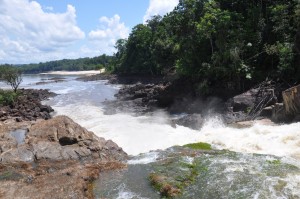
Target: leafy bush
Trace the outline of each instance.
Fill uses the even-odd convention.
[[[15,101],[18,95],[18,94],[12,91],[8,90],[1,90],[0,88],[0,106],[12,105]]]

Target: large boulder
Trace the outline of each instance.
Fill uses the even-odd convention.
[[[252,89],[246,92],[236,96],[232,98],[230,102],[231,102],[232,108],[234,112],[243,111],[247,111],[247,109],[249,109],[253,108],[256,100],[256,97],[258,93],[258,89]]]
[[[16,147],[17,145],[11,136],[7,135],[2,137],[0,143],[3,143],[1,149],[2,153],[0,155],[0,162],[30,161],[37,160],[42,160],[44,159],[57,161],[58,160],[73,160],[104,161],[110,161],[115,160],[120,161],[126,159],[126,153],[112,141],[97,137],[97,136],[79,125],[66,116],[59,116],[49,120],[41,121],[29,128],[23,145]]]
[[[43,198],[62,198],[87,199],[94,198],[93,193],[93,182],[98,176],[100,171],[115,169],[119,169],[126,166],[121,162],[127,158],[127,154],[112,141],[99,138],[91,132],[82,127],[74,122],[69,118],[65,116],[59,116],[49,120],[39,121],[35,123],[26,123],[25,130],[19,132],[25,132],[26,136],[18,136],[14,130],[20,128],[22,122],[18,123],[0,123],[0,198],[30,198],[34,199]],[[17,139],[22,137],[22,140]]]

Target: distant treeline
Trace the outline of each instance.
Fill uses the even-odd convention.
[[[198,83],[196,89],[202,93],[209,92],[214,88],[238,90],[243,90],[246,85],[250,86],[266,79],[279,79],[292,83],[299,82],[300,78],[300,9],[299,0],[180,0],[175,9],[164,17],[155,16],[145,24],[139,24],[134,27],[128,39],[121,39],[116,42],[117,51],[113,71],[120,74],[139,74],[158,75],[172,73],[186,77]]]
[[[18,67],[25,73],[38,73],[50,71],[62,71],[60,70],[73,71],[93,70],[97,70],[99,69],[108,67],[108,65],[112,62],[113,56],[103,55],[92,58],[67,59],[46,62],[42,63],[34,64],[19,65]]]

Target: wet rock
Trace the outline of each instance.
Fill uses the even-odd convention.
[[[247,111],[248,108],[253,108],[256,98],[257,92],[258,94],[258,89],[252,89],[246,92],[236,96],[232,98],[230,103],[233,108],[233,112],[243,111]]]
[[[204,120],[204,118],[200,115],[202,114],[188,114],[190,115],[186,115],[177,119],[175,119],[172,121],[178,125],[179,125],[191,128],[195,130],[199,130],[203,126]]]
[[[270,118],[272,117],[273,110],[274,106],[271,106],[263,108],[260,114],[260,116]]]

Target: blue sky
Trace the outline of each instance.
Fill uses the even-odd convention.
[[[158,14],[163,15],[172,10],[177,5],[178,0],[88,0],[86,1],[80,0],[0,0],[0,64],[7,63],[13,64],[32,63],[68,58],[91,57],[103,54],[103,53],[111,55],[115,52],[114,45],[115,41],[120,38],[127,38],[132,28],[139,23],[143,23],[152,16]]]

